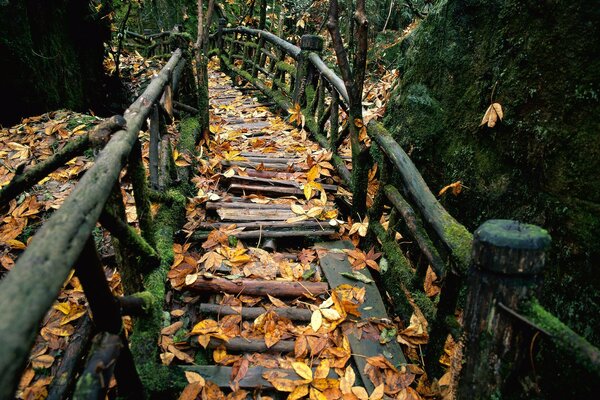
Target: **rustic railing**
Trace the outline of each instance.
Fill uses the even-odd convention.
[[[449,333],[458,341],[464,335],[455,315],[457,308],[464,308],[465,352],[459,391],[459,398],[487,398],[500,389],[523,356],[524,343],[534,329],[543,333],[563,351],[574,356],[586,369],[600,375],[600,354],[598,349],[573,332],[541,307],[535,299],[535,289],[539,284],[546,249],[550,243],[549,235],[540,228],[511,221],[488,221],[477,230],[474,236],[448,213],[432,193],[410,158],[380,123],[372,121],[368,125],[368,134],[378,155],[380,188],[369,211],[369,229],[374,243],[379,243],[390,266],[383,275],[382,283],[393,298],[398,312],[405,318],[410,318],[415,303],[429,322],[429,340],[426,366],[430,377],[439,377],[442,369],[438,361]],[[225,21],[221,19],[217,33],[211,35],[213,54],[219,54],[222,69],[254,85],[285,111],[299,105],[305,120],[305,126],[322,146],[333,153],[332,163],[345,183],[352,189],[353,176],[337,150],[348,135],[348,94],[342,80],[319,56],[323,45],[322,39],[312,35],[302,36],[300,48],[266,31],[243,27],[225,28]],[[428,298],[423,289],[428,265],[435,272],[441,292],[438,298]],[[401,233],[415,257],[407,258],[405,249],[395,239],[395,232]],[[386,206],[392,207],[387,229],[379,222]],[[459,304],[467,293],[466,305]]]
[[[138,134],[148,120],[151,133],[150,144],[150,178],[154,187],[164,189],[169,187],[168,167],[173,161],[168,145],[160,136],[165,132],[159,122],[159,111],[168,112],[182,69],[178,68],[184,61],[179,48],[138,99],[127,109],[122,117],[114,117],[102,123],[93,132],[69,144],[60,152],[46,161],[21,172],[0,194],[3,203],[13,198],[89,147],[104,145],[91,168],[87,171],[60,208],[52,214],[35,235],[12,269],[0,283],[0,399],[12,398],[44,315],[52,306],[72,268],[82,284],[97,333],[87,364],[81,373],[75,391],[75,398],[103,398],[113,373],[116,378],[119,395],[130,398],[142,398],[144,390],[125,336],[121,316],[139,312],[148,307],[149,296],[144,292],[117,299],[111,292],[92,235],[98,221],[117,241],[116,250],[121,256],[120,270],[127,294],[143,290],[141,276],[155,269],[160,261],[155,241],[154,228],[149,198],[150,194]],[[125,167],[132,185],[141,235],[127,224],[120,184],[120,174]],[[78,369],[75,356],[54,380],[50,390],[53,398],[64,398]],[[71,346],[85,348],[77,340]],[[81,333],[93,331],[83,327]]]

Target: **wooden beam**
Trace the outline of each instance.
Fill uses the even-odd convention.
[[[230,280],[222,278],[218,278],[208,279],[199,275],[195,282],[185,286],[185,289],[205,292],[239,294],[254,296],[264,296],[271,295],[277,297],[288,297],[315,296],[326,293],[329,288],[327,283],[323,282],[311,282],[305,281],[301,282],[291,281],[273,281],[253,279],[248,279]]]
[[[270,310],[261,307],[242,307],[241,310],[238,308],[233,308],[229,306],[207,303],[200,303],[199,308],[200,312],[205,314],[228,315],[241,315],[243,319],[254,319]],[[302,309],[294,307],[277,307],[269,309],[280,316],[291,320],[300,321],[311,321],[312,311],[307,309]]]

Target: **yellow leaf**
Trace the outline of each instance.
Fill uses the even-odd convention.
[[[314,379],[326,379],[329,374],[330,369],[329,362],[327,359],[323,359],[317,367],[314,374]]]
[[[292,204],[291,206],[291,210],[296,214],[300,215],[304,215],[305,213],[305,212],[304,208],[300,205],[296,204]]]
[[[328,400],[326,396],[323,393],[316,389],[312,387],[310,389],[310,400]]]
[[[205,381],[203,377],[199,374],[195,372],[189,371],[184,371],[186,378],[189,383],[200,383],[201,387],[205,385]]]
[[[343,394],[348,394],[352,393],[352,388],[354,384],[355,380],[355,374],[353,369],[351,365],[350,365],[345,368],[344,376],[340,378],[340,389]]]
[[[456,196],[461,193],[463,187],[462,182],[463,181],[457,181],[442,188],[438,194],[438,196],[442,196],[443,195],[450,189],[452,190],[452,195]]]
[[[311,381],[313,380],[313,375],[312,371],[310,367],[304,363],[300,362],[292,362],[292,367],[297,374],[301,377],[306,380]]]
[[[315,333],[318,331],[322,324],[322,317],[321,310],[316,310],[312,313],[311,320],[311,327]]]
[[[353,387],[352,388],[352,393],[360,400],[369,400],[369,397],[367,392],[365,388],[364,387],[360,387],[357,386]]]
[[[383,399],[384,393],[384,383],[381,383],[380,385],[376,387],[369,397],[369,400],[379,400]]]
[[[302,385],[297,387],[288,395],[287,400],[297,400],[302,398],[309,394],[309,386],[307,385]]]
[[[337,311],[334,309],[322,309],[321,312],[325,318],[331,321],[335,321],[340,319],[342,317],[341,316],[338,311]]]
[[[310,183],[310,181],[314,181],[319,178],[321,170],[321,168],[318,164],[316,165],[315,165],[308,171],[307,175],[307,179]]]

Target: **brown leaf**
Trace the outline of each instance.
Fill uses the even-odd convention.
[[[497,120],[502,120],[504,116],[502,108],[499,103],[492,103],[488,108],[485,113],[483,118],[479,126],[486,124],[489,128],[493,128],[496,124]]]

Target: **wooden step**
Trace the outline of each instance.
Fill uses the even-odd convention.
[[[226,315],[241,315],[243,319],[255,319],[260,315],[266,313],[268,310],[262,307],[249,307],[233,308],[229,306],[207,303],[200,303],[199,308],[201,313],[221,316]],[[304,309],[294,307],[275,307],[270,309],[280,316],[295,321],[311,321],[312,310]]]
[[[244,279],[230,280],[222,278],[214,278],[210,279],[200,276],[192,283],[185,286],[185,289],[199,291],[206,293],[226,293],[238,295],[241,294],[252,296],[264,296],[271,295],[277,297],[300,297],[304,296],[313,297],[327,292],[330,286],[325,282],[295,281],[277,281],[254,279]]]
[[[269,230],[267,229],[242,231],[231,235],[241,239],[275,238],[303,237],[318,236],[331,236],[336,234],[337,230],[328,226],[327,228],[321,229],[299,229],[277,230]],[[200,240],[208,238],[210,232],[197,232],[192,235],[193,240]]]
[[[278,374],[285,374],[285,379],[296,381],[305,380],[294,371],[289,369],[272,368],[268,368],[260,366],[249,367],[247,372],[244,376],[238,383],[240,387],[245,389],[256,388],[264,388],[268,389],[273,387],[270,382],[263,378],[263,374],[267,372],[274,372]],[[227,366],[205,365],[196,365],[192,366],[182,366],[182,370],[195,372],[219,386],[224,388],[229,387],[232,382],[232,376],[233,368]],[[328,378],[333,379],[339,378],[332,368]],[[312,368],[314,374],[316,368]]]
[[[355,248],[350,241],[338,241],[336,242],[319,243],[315,245],[316,249],[334,250],[332,251],[319,252],[319,257],[321,269],[332,288],[345,284],[366,288],[365,300],[359,309],[362,321],[367,321],[371,319],[389,319],[381,296],[375,283],[368,284],[345,277],[341,273],[354,271],[345,253],[340,253],[340,250]],[[365,388],[370,394],[374,389],[374,385],[364,371],[367,358],[376,356],[383,355],[395,366],[407,363],[399,343],[394,340],[382,345],[378,340],[374,340],[368,337],[359,337],[355,332],[348,332],[347,336],[351,346],[354,362],[360,374]],[[366,268],[359,271],[372,280],[370,272]]]

